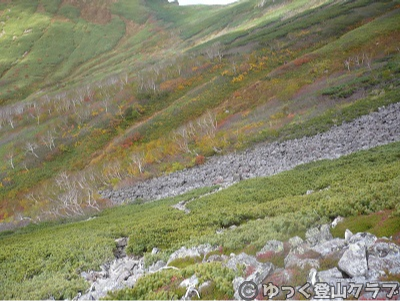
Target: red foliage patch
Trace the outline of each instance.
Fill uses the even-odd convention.
[[[195,165],[203,165],[205,162],[205,157],[202,155],[197,155],[195,159]]]
[[[303,56],[303,57],[298,58],[293,61],[294,65],[297,67],[298,67],[309,62],[311,59],[311,58],[307,56]]]
[[[246,278],[251,275],[255,272],[255,267],[253,266],[248,266],[246,267],[245,276],[246,274],[245,278]]]
[[[276,253],[273,251],[267,251],[267,252],[260,254],[257,255],[257,259],[262,260],[267,260],[272,258]]]
[[[132,138],[134,142],[140,141],[142,139],[142,135],[138,132],[136,132],[133,134],[133,138]]]

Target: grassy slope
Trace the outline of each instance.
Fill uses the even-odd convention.
[[[78,276],[81,271],[98,268],[101,263],[112,258],[113,239],[123,236],[130,236],[128,253],[141,255],[155,247],[161,248],[166,254],[183,245],[188,246],[206,242],[222,246],[227,252],[249,249],[249,245],[259,248],[270,238],[283,238],[300,233],[313,224],[325,222],[339,215],[346,216],[366,214],[384,209],[391,209],[399,215],[400,143],[395,143],[390,145],[362,152],[331,161],[327,160],[304,165],[275,176],[244,181],[227,189],[191,202],[188,206],[192,212],[188,215],[170,207],[180,201],[191,199],[213,189],[201,189],[182,196],[141,205],[133,204],[107,210],[98,215],[95,219],[64,224],[32,226],[13,233],[3,233],[0,237],[2,247],[0,251],[0,283],[1,298],[48,298],[52,295],[56,298],[71,298],[77,290],[85,289],[86,285]],[[399,231],[399,222],[392,219],[384,235],[392,235]],[[216,229],[227,228],[232,225],[240,226],[234,231],[227,231],[222,235],[215,234]],[[130,293],[136,298],[150,296],[137,293],[143,287],[139,286]],[[312,189],[317,192],[306,196],[306,191]],[[383,228],[378,228],[381,234]]]

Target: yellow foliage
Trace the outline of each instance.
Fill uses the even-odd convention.
[[[229,70],[224,70],[221,74],[221,76],[228,76],[232,75],[232,72]]]
[[[245,77],[246,74],[247,76],[247,72],[245,72],[239,75],[240,76],[235,77],[232,79],[232,83],[235,83],[243,81]]]
[[[211,70],[211,72],[213,72],[217,70],[222,68],[222,64],[218,64],[214,66],[213,66]]]

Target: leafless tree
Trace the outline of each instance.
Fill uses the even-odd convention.
[[[186,153],[193,153],[193,151],[189,148],[189,144],[192,138],[193,138],[191,130],[188,126],[183,126],[173,132],[172,137],[173,140],[177,145],[180,150]]]
[[[123,107],[124,109],[123,105],[118,105],[118,115],[123,119],[125,119],[124,114],[124,112]]]
[[[372,61],[372,57],[369,55],[365,53],[363,53],[363,62],[365,62],[365,63],[369,69],[370,70],[372,70],[371,65]]]
[[[51,150],[53,150],[55,147],[55,138],[56,140],[55,132],[51,130],[48,130],[45,135],[41,137],[42,142]]]
[[[28,194],[24,196],[29,200],[33,202],[32,203],[38,204],[39,203],[39,199],[41,198],[40,196],[36,195],[32,192],[31,192]]]
[[[10,114],[6,117],[7,121],[13,130],[14,128],[14,116]]]
[[[117,179],[121,180],[123,178],[122,169],[120,164],[119,161],[113,161],[109,163],[105,163],[103,166],[103,174],[105,178],[105,183],[103,184],[107,184],[106,182],[110,182],[113,179]]]
[[[143,171],[145,155],[142,151],[141,153],[135,153],[131,155],[131,159],[134,165],[136,165],[139,170],[139,171],[142,175]]]
[[[39,102],[34,102],[33,104],[33,108],[31,112],[31,114],[32,118],[36,119],[37,125],[41,124],[40,123],[41,109],[41,108],[39,104],[37,103]]]
[[[349,58],[345,60],[344,63],[344,64],[348,71],[350,71],[351,58]]]
[[[79,193],[76,181],[75,182],[67,172],[63,172],[56,177],[55,181],[59,189],[59,191],[56,196],[56,197],[52,199],[59,207],[65,215],[69,216],[80,215],[84,214],[82,207],[82,201],[79,197]]]
[[[76,121],[81,125],[85,123],[89,118],[91,114],[90,108],[83,106],[77,111],[77,119]]]
[[[94,191],[93,186],[94,188],[93,182],[97,181],[96,180],[91,170],[90,175],[84,173],[80,173],[77,180],[78,185],[80,188],[80,192],[82,195],[86,200],[86,205],[89,207],[98,211],[100,211],[99,206],[94,196]]]
[[[12,169],[16,169],[15,168],[13,160],[14,156],[14,151],[10,151],[7,155],[7,159],[9,162]]]
[[[102,101],[102,105],[106,113],[108,113],[109,101],[110,99],[108,95],[107,95],[103,97]]]
[[[210,60],[213,60],[216,56],[219,60],[219,62],[221,62],[224,55],[223,54],[223,48],[221,43],[219,42],[217,42],[213,44],[206,50],[206,53]]]
[[[217,129],[218,125],[215,113],[208,111],[204,117],[199,119],[198,119],[197,123],[198,125],[205,133],[207,135],[211,138],[213,138],[215,137],[215,133]]]
[[[129,80],[128,75],[128,73],[126,72],[122,74],[120,78],[120,79],[122,83],[122,87],[128,84]]]
[[[33,142],[26,142],[25,148],[26,152],[29,152],[37,158],[39,158],[37,154],[36,155],[35,151],[38,147],[38,146],[35,142],[31,143]]]
[[[89,101],[92,101],[94,97],[95,92],[94,91],[90,85],[87,85],[85,88],[86,92],[86,96]]]

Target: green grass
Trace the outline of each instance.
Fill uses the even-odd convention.
[[[57,298],[72,298],[75,291],[88,287],[78,276],[81,271],[98,268],[100,263],[112,258],[115,237],[130,236],[127,252],[131,254],[142,254],[151,251],[153,247],[158,247],[164,252],[169,253],[183,245],[189,246],[207,242],[227,249],[240,250],[251,244],[260,249],[268,239],[285,239],[317,223],[325,222],[339,215],[348,216],[366,214],[384,209],[395,209],[399,201],[400,157],[400,142],[389,145],[362,152],[331,161],[327,160],[304,165],[272,177],[254,179],[242,182],[220,192],[192,201],[187,205],[192,213],[187,214],[172,208],[172,204],[204,194],[206,189],[191,192],[182,196],[140,205],[128,205],[106,210],[92,220],[65,224],[33,226],[0,236],[1,247],[0,254],[1,286],[2,298],[48,298],[51,294]],[[232,231],[226,230],[223,235],[214,234],[217,229],[226,228],[234,224],[240,226]],[[397,221],[389,221],[392,232],[399,230]],[[318,192],[310,195],[304,195],[309,188]],[[134,297],[144,296],[144,289]],[[329,190],[317,191],[329,186]],[[151,279],[147,279],[145,283],[152,283]]]
[[[400,232],[400,218],[397,213],[394,215],[387,212],[382,212],[363,216],[356,216],[347,218],[344,222],[340,223],[333,230],[332,228],[332,233],[334,236],[344,238],[344,233],[347,228],[354,233],[363,232],[369,232],[379,237],[389,237]]]
[[[122,16],[127,19],[133,21],[137,23],[142,24],[146,22],[149,16],[149,13],[147,9],[140,3],[143,1],[136,0],[130,1],[132,0],[124,0],[113,3],[112,6],[111,12],[114,14]]]

